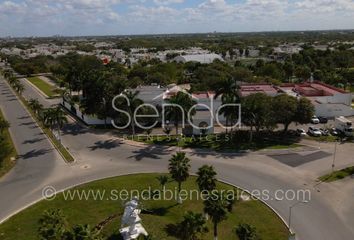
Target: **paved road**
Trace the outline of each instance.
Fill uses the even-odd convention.
[[[20,156],[16,165],[13,170],[0,180],[0,218],[4,217],[20,207],[25,205],[37,198],[39,188],[37,187],[46,179],[51,177],[57,166],[64,165],[63,161],[28,113],[20,103],[10,88],[0,77],[0,105],[5,117],[11,123],[10,131],[18,152]]]
[[[59,162],[57,156],[43,158],[40,162],[40,166],[30,164],[23,168],[23,172],[15,173],[17,168],[6,177],[0,186],[0,192],[6,195],[5,199],[1,193],[0,206],[1,213],[0,219],[4,218],[9,212],[23,207],[26,201],[14,202],[21,192],[28,192],[22,198],[29,203],[34,199],[40,199],[40,189],[46,185],[52,185],[58,190],[85,182],[106,177],[137,172],[166,172],[168,160],[173,153],[167,149],[150,146],[144,148],[127,145],[108,133],[96,133],[81,127],[74,123],[67,125],[63,131],[62,141],[68,146],[78,161],[70,166]],[[285,164],[271,156],[255,154],[248,154],[241,156],[213,155],[206,155],[202,153],[188,154],[192,161],[193,172],[203,164],[212,164],[216,167],[220,179],[249,190],[268,190],[272,199],[267,201],[283,218],[287,219],[289,206],[295,201],[279,201],[274,198],[274,192],[280,189],[285,191],[289,189],[296,191],[300,189],[308,188],[312,194],[311,200],[307,205],[297,207],[293,214],[292,225],[301,240],[331,240],[338,239],[349,240],[354,238],[352,221],[347,221],[354,213],[350,212],[343,216],[333,209],[332,201],[328,201],[334,191],[323,185],[318,192],[319,186],[315,188],[315,175],[311,169],[316,169],[313,164],[325,163],[330,162],[330,156],[295,167]],[[30,135],[16,137],[15,142],[22,144],[24,138],[34,136]],[[26,90],[25,94],[37,95],[30,90]],[[30,176],[23,180],[21,175]],[[40,149],[44,146],[42,144],[36,146]],[[38,171],[34,171],[40,167],[45,169]],[[10,118],[11,123],[17,119]],[[304,167],[308,165],[312,167],[308,169]],[[37,179],[34,186],[33,178]],[[1,98],[1,105],[8,105],[3,103]],[[10,130],[16,131],[16,127]],[[314,154],[311,152],[302,154]],[[17,165],[21,167],[21,162]],[[323,171],[322,167],[318,171]]]

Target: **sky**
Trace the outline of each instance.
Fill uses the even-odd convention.
[[[67,36],[100,35],[151,34],[168,33],[234,32],[275,31],[345,29],[354,29],[354,0],[4,0],[0,0],[0,37],[11,36],[43,36],[62,35]]]

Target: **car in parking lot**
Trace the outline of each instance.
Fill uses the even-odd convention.
[[[312,124],[316,124],[320,123],[319,117],[318,119],[316,116],[314,116],[311,118],[311,122]]]
[[[312,126],[310,126],[308,130],[309,135],[313,136],[318,137],[322,136],[322,133],[319,129]]]
[[[321,131],[322,136],[329,136],[330,134],[329,130],[327,129],[320,128],[319,130]]]
[[[328,119],[325,117],[318,117],[319,121],[319,123],[323,123],[324,124],[328,123]]]
[[[336,136],[338,135],[338,132],[336,128],[331,128],[330,131],[331,135]]]
[[[296,131],[296,134],[299,136],[306,136],[307,135],[305,130],[303,129],[298,128]]]

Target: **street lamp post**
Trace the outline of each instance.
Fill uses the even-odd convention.
[[[333,158],[332,167],[331,165],[332,169],[332,174],[333,174],[335,166],[336,155],[337,147],[337,138],[335,141],[334,151]]]
[[[305,204],[309,202],[307,201],[300,201],[295,203],[289,207],[289,215],[288,224],[288,228],[291,234],[291,225],[292,213],[292,209],[296,206],[300,204]]]

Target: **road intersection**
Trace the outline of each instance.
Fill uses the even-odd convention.
[[[63,128],[62,140],[77,160],[72,164],[65,164],[13,94],[6,83],[0,78],[0,103],[4,110],[6,117],[11,123],[11,131],[20,154],[16,167],[0,181],[0,222],[10,215],[41,199],[41,191],[46,186],[52,186],[56,189],[60,190],[94,180],[108,177],[133,173],[150,172],[166,172],[168,160],[175,149],[149,145],[144,147],[126,144],[111,132],[90,130],[72,121]],[[292,227],[297,233],[300,240],[314,240],[353,239],[354,233],[354,228],[351,223],[354,219],[354,210],[351,205],[351,201],[354,195],[354,185],[349,181],[345,183],[345,192],[335,184],[317,184],[315,180],[319,174],[328,171],[332,157],[331,144],[319,144],[315,147],[320,147],[322,151],[312,151],[302,152],[295,156],[267,153],[247,153],[238,155],[208,154],[201,152],[188,152],[189,156],[192,160],[192,171],[204,164],[213,164],[218,172],[219,179],[250,191],[267,189],[272,197],[280,189],[284,191],[290,190],[295,191],[306,189],[311,190],[311,200],[307,205],[297,207],[293,213]],[[283,219],[287,219],[289,208],[295,201],[279,200],[274,197],[266,201]],[[352,150],[353,145],[344,145],[339,147],[337,167],[350,165]],[[319,152],[327,153],[320,157],[315,161],[304,161],[302,165],[294,166],[284,163],[284,159],[294,158],[305,159],[310,154],[315,154]],[[23,95],[28,98],[33,97],[37,98],[46,107],[56,102],[46,100],[25,82],[26,89]]]

